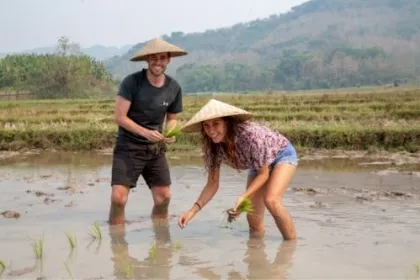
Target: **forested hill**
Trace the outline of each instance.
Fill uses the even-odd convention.
[[[284,89],[288,90],[299,89],[324,88],[393,83],[395,80],[406,81],[418,80],[420,76],[420,0],[312,0],[293,8],[287,14],[275,14],[267,18],[239,24],[230,27],[198,33],[185,34],[181,32],[174,32],[162,38],[189,51],[189,56],[173,59],[168,73],[179,79],[186,92]],[[109,59],[106,63],[107,70],[121,77],[146,65],[129,62],[129,58],[146,43],[142,42],[136,45],[125,55]]]

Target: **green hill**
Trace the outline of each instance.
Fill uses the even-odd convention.
[[[178,31],[161,37],[166,40],[188,50],[190,55],[172,60],[168,73],[176,77],[182,84],[186,92],[286,89],[286,90],[376,85],[419,80],[420,74],[420,0],[313,0],[295,7],[286,14],[275,14],[267,18],[220,29],[187,34]],[[122,77],[146,65],[129,62],[129,58],[146,43],[141,41],[122,56],[115,56],[106,61],[106,68],[118,77]]]

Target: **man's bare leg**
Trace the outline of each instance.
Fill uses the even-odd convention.
[[[168,210],[170,202],[171,196],[170,187],[168,186],[155,186],[151,188],[152,196],[153,196],[154,206],[151,214],[152,218],[161,218],[166,219],[168,215]]]
[[[114,185],[113,187],[112,185],[111,203],[109,217],[109,223],[112,225],[123,224],[125,221],[125,206],[128,200],[129,188],[125,186],[121,185]]]

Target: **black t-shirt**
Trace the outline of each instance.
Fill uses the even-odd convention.
[[[153,86],[146,77],[146,68],[131,74],[125,77],[121,82],[118,94],[131,102],[131,105],[126,115],[136,123],[148,129],[159,130],[162,134],[163,123],[166,113],[179,113],[183,111],[182,96],[182,90],[178,82],[166,74],[165,84],[160,88]],[[151,144],[148,140],[140,135],[134,134],[124,128],[119,126],[118,131],[118,139],[123,140],[130,140],[135,143],[146,144]]]

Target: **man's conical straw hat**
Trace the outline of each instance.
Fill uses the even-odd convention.
[[[182,56],[187,54],[188,53],[184,50],[159,38],[155,38],[150,41],[139,51],[129,60],[132,61],[144,61],[147,57],[148,55],[153,54],[166,52],[170,52],[172,57]]]
[[[230,116],[234,118],[239,121],[245,121],[251,119],[252,113],[248,112],[244,110],[220,101],[212,99],[200,109],[182,128],[182,131],[187,133],[192,132],[200,132],[202,127],[201,122],[215,118]]]

